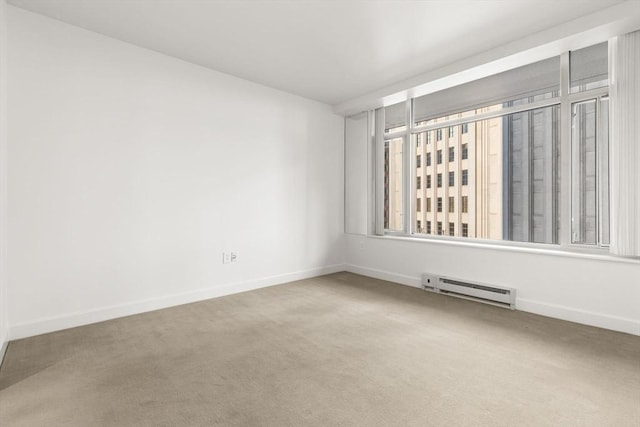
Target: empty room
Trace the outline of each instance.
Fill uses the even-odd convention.
[[[0,426],[374,426],[550,426],[639,427],[640,415],[640,0],[382,0],[0,0]]]

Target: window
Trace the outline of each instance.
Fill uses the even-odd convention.
[[[422,177],[418,176],[416,178],[416,187],[418,190],[421,189],[421,178]]]
[[[403,169],[403,154],[404,138],[395,138],[384,142],[384,168],[385,172],[384,187],[384,229],[394,231],[402,231],[404,227],[403,202],[404,198],[403,183],[404,170]]]
[[[421,220],[417,220],[416,225],[416,226],[418,233],[422,233],[422,227]]]
[[[436,212],[460,213],[463,223],[449,215],[433,215],[432,220],[442,219],[449,234],[472,238],[561,245],[567,249],[574,245],[607,246],[609,242],[609,82],[613,80],[608,71],[607,43],[605,42],[466,83],[427,94],[396,105],[376,110],[376,130],[376,160],[382,156],[384,143],[384,162],[375,163],[385,178],[376,180],[376,200],[384,201],[384,208],[377,206],[376,230],[394,231],[412,233],[417,223],[405,224],[403,209],[413,209],[412,217],[421,207],[431,214],[431,198],[436,197]],[[424,207],[418,197],[408,197],[407,190],[418,196],[410,184],[413,176],[417,177],[416,188],[421,189],[421,176],[425,176],[428,197]],[[432,150],[414,151],[414,146],[403,147],[415,134],[417,143],[439,141]],[[436,179],[437,192],[432,190],[431,177],[435,173]],[[416,168],[433,167],[426,176]],[[442,235],[442,222],[437,222],[436,233]],[[405,168],[414,159],[415,170]],[[423,215],[420,224],[428,223]],[[443,185],[443,176],[449,180]],[[432,165],[434,150],[436,158]]]
[[[449,222],[449,235],[451,236],[455,236],[455,223],[451,222]]]
[[[416,201],[416,208],[419,213],[422,209],[421,208],[421,200],[422,200],[421,198],[417,198]]]
[[[608,210],[609,200],[608,169],[608,98],[579,102],[572,105],[572,163],[574,167],[572,171],[572,243],[594,245],[599,242],[604,245],[609,244],[609,214]]]
[[[426,234],[431,234],[432,232],[432,230],[431,221],[426,221]]]

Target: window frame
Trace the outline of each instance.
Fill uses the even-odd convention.
[[[443,133],[445,128],[460,126],[460,134],[468,133],[468,125],[484,120],[556,105],[560,107],[558,172],[562,178],[559,184],[559,220],[558,243],[541,243],[488,239],[472,237],[457,237],[421,234],[416,234],[414,196],[413,190],[405,193],[404,231],[400,232],[385,230],[379,226],[384,221],[380,216],[380,210],[385,208],[377,200],[374,215],[376,225],[375,230],[377,235],[384,235],[408,237],[419,239],[438,239],[459,240],[464,242],[535,248],[548,248],[552,250],[563,250],[601,253],[609,247],[598,241],[596,245],[588,244],[572,243],[571,210],[572,191],[571,187],[572,163],[571,109],[573,104],[595,98],[599,100],[610,96],[610,86],[569,93],[569,50],[560,55],[560,90],[557,96],[519,105],[507,106],[498,111],[483,112],[471,117],[462,117],[448,116],[436,123],[416,125],[413,119],[412,98],[405,100],[407,120],[407,126],[400,131],[384,134],[384,116],[382,115],[382,126],[378,125],[378,110],[384,112],[384,108],[376,110],[376,120],[374,136],[376,159],[379,158],[380,140],[384,141],[399,137],[404,137],[404,146],[408,148],[405,153],[404,173],[405,191],[409,188],[408,183],[414,182],[415,172],[416,145],[407,143],[417,134],[426,133],[426,143],[445,141]],[[442,148],[435,147],[428,151],[436,153],[435,166],[445,164]],[[461,151],[460,161],[468,159],[468,143],[464,142],[459,147],[467,146],[467,150]],[[374,176],[381,175],[380,161],[376,160]],[[460,170],[459,187],[463,186],[463,174],[465,170]],[[376,195],[379,200],[380,185],[376,183]],[[439,163],[437,156],[439,152],[442,158]],[[438,213],[436,201],[434,209]],[[462,204],[459,213],[468,213],[462,211]],[[424,185],[425,189],[434,188]],[[466,185],[470,184],[468,176]],[[597,231],[598,237],[603,233]],[[610,83],[613,75],[609,75]],[[438,199],[434,192],[433,198]],[[603,209],[598,205],[599,212]],[[467,156],[462,155],[467,151]],[[379,183],[379,178],[374,181]]]

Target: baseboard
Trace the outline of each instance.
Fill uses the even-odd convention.
[[[640,321],[599,313],[582,310],[564,306],[521,298],[516,298],[516,310],[528,312],[554,318],[635,335],[640,335]],[[374,269],[357,265],[347,264],[345,267],[347,271],[365,276],[393,282],[409,286],[421,288],[421,283],[420,278],[377,269]]]
[[[412,287],[421,288],[421,283],[420,278],[376,269],[350,264],[346,264],[345,267],[346,271],[357,274],[382,280],[390,281]]]
[[[156,310],[199,301],[272,286],[338,272],[346,270],[343,263],[301,271],[271,276],[259,279],[204,288],[187,292],[138,301],[46,318],[42,318],[30,322],[9,326],[9,339],[14,340],[90,324],[112,319]]]
[[[547,303],[526,299],[516,298],[516,309],[523,311],[573,322],[636,335],[640,335],[640,321],[636,321],[632,319],[592,312],[554,304]]]

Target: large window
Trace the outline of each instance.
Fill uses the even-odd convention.
[[[544,244],[606,246],[609,242],[609,170],[607,44],[603,43],[458,86],[422,96],[391,107],[403,112],[402,119],[385,120],[385,134],[375,139],[384,144],[384,227],[386,231],[408,235],[433,233],[430,224],[436,224],[435,234],[462,237]],[[420,182],[421,176],[426,176],[425,189],[418,185],[406,191],[415,193],[406,204],[403,183]],[[404,153],[405,141],[416,141],[405,145],[413,151]],[[433,189],[430,181],[433,174],[436,182]],[[435,199],[435,209],[431,210],[431,199]],[[423,145],[419,141],[435,141]]]

